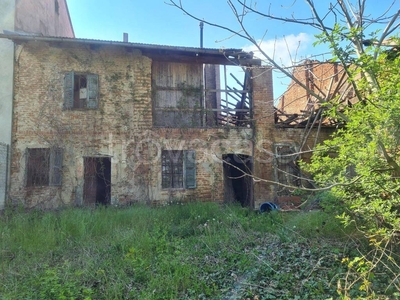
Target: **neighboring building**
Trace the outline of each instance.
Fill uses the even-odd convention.
[[[119,205],[134,202],[143,202],[155,205],[188,200],[226,202],[238,201],[244,206],[255,207],[266,201],[273,201],[277,195],[285,195],[291,192],[272,183],[277,180],[294,187],[299,184],[299,171],[295,164],[299,147],[311,148],[316,140],[322,140],[328,136],[330,130],[321,130],[317,138],[316,131],[306,136],[304,130],[293,128],[276,128],[274,113],[271,69],[260,66],[260,61],[238,49],[211,49],[179,47],[80,39],[1,35],[14,41],[16,45],[16,58],[14,88],[14,108],[10,199],[30,207],[37,206],[48,208],[66,205],[85,205],[98,203]],[[245,70],[242,87],[233,89],[223,80],[225,68],[230,65]]]
[[[315,60],[306,60],[305,62],[298,65],[294,68],[292,73],[297,80],[304,84],[307,89],[301,86],[293,80],[284,94],[280,97],[277,109],[278,123],[284,126],[304,126],[310,123],[309,120],[313,121],[313,117],[317,115],[325,125],[337,125],[334,120],[330,120],[322,118],[322,114],[318,113],[320,108],[321,101],[311,94],[310,91],[316,94],[326,102],[332,102],[341,103],[346,106],[354,97],[354,91],[351,85],[347,80],[347,75],[342,65],[338,63],[322,62]]]
[[[13,31],[55,36],[74,37],[74,31],[70,19],[66,2],[65,0],[0,0],[0,33],[4,31]],[[8,157],[10,157],[9,146],[11,143],[11,137],[13,86],[14,52],[14,45],[12,41],[4,39],[0,39],[0,138],[0,208],[3,208],[6,195],[9,164]]]

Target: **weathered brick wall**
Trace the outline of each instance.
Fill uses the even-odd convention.
[[[8,145],[0,142],[0,210],[4,207],[6,195],[6,190],[8,166]]]
[[[94,46],[74,44],[52,45],[42,42],[29,42],[19,46],[15,74],[14,113],[10,195],[15,202],[19,201],[28,206],[54,207],[66,204],[82,204],[84,176],[84,157],[111,156],[112,204],[136,201],[158,204],[174,200],[191,199],[220,202],[224,201],[224,175],[222,159],[224,154],[243,154],[254,158],[254,191],[255,209],[263,202],[273,200],[275,195],[274,154],[274,143],[283,141],[301,144],[306,134],[302,129],[275,129],[273,101],[272,72],[267,68],[252,68],[252,79],[255,129],[234,127],[216,128],[153,128],[152,99],[152,60],[136,50],[113,46]],[[55,146],[64,148],[63,171],[62,187],[25,187],[26,148],[38,148]],[[196,150],[197,189],[161,189],[161,150]],[[83,109],[69,110],[63,109],[63,94],[64,74],[69,71],[99,74],[99,108],[92,110]],[[316,132],[311,132],[305,141],[303,149],[313,148]]]
[[[254,189],[255,207],[258,207],[260,203],[273,200],[273,185],[270,183],[274,180],[273,175],[273,145],[275,137],[274,105],[273,100],[273,91],[272,70],[267,68],[256,68],[252,70],[253,99],[254,109],[255,130],[254,139],[255,144],[254,151],[254,173],[255,177],[254,184]]]
[[[223,186],[222,155],[226,153],[236,153],[251,155],[252,130],[243,128],[209,129],[184,129],[152,128],[151,59],[142,55],[138,50],[126,50],[121,47],[106,46],[94,48],[89,46],[53,47],[45,43],[30,42],[21,46],[16,69],[15,92],[15,115],[13,127],[13,154],[11,170],[12,183],[11,192],[13,199],[31,206],[39,204],[50,207],[73,203],[78,204],[82,203],[83,180],[84,174],[83,157],[102,156],[111,156],[112,171],[112,203],[121,203],[131,201],[143,201],[155,203],[184,198],[195,198],[201,201],[223,201]],[[26,159],[23,153],[27,147],[48,147],[55,146],[64,148],[63,179],[62,187],[38,187],[24,188],[24,180]],[[161,165],[160,158],[162,149],[171,150],[196,150],[197,176],[197,188],[181,190],[161,190]],[[63,110],[63,78],[65,73],[70,71],[99,74],[100,91],[99,110]]]
[[[262,203],[268,201],[275,201],[277,187],[274,183],[277,179],[274,171],[275,165],[274,157],[275,153],[274,145],[277,143],[286,143],[295,145],[301,151],[305,151],[298,157],[305,161],[309,161],[312,154],[312,150],[316,144],[328,139],[335,129],[333,128],[321,128],[318,132],[317,128],[310,130],[302,128],[280,128],[276,126],[274,118],[273,95],[271,70],[267,68],[253,69],[253,87],[254,91],[253,96],[254,105],[255,133],[255,139],[254,160],[255,158],[254,173],[255,177],[254,182],[255,207],[257,207]]]
[[[315,93],[318,95],[323,96],[323,94],[329,94],[333,92],[340,81],[343,74],[343,67],[336,63],[313,61],[308,61],[294,68],[293,75],[301,82],[308,87]],[[310,96],[306,90],[294,81],[292,81],[287,90],[282,96],[278,105],[278,108],[288,114],[300,113],[306,109]],[[315,99],[311,96],[311,100]]]

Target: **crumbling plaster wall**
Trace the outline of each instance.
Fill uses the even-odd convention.
[[[251,155],[252,129],[228,128],[224,129],[152,128],[151,59],[142,55],[140,51],[110,46],[68,46],[52,45],[42,42],[29,42],[18,46],[15,73],[15,95],[14,99],[15,115],[13,126],[13,152],[11,170],[11,197],[13,201],[23,203],[28,206],[54,207],[66,204],[82,204],[84,168],[83,158],[87,156],[111,156],[112,203],[116,204],[134,201],[149,202],[155,204],[185,198],[193,198],[200,201],[223,201],[223,182],[222,155],[228,153]],[[35,148],[56,146],[64,149],[63,170],[63,181],[61,187],[25,187],[24,181],[26,160],[24,153],[27,147]],[[162,149],[171,150],[196,150],[197,182],[197,189],[169,190],[161,190],[161,163],[160,158]],[[99,100],[99,108],[94,110],[63,110],[63,82],[64,74],[70,71],[98,74],[100,95]]]

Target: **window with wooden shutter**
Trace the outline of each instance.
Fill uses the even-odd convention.
[[[97,109],[98,107],[99,84],[99,80],[98,75],[92,74],[82,74],[73,72],[69,72],[65,74],[64,81],[64,109]]]
[[[25,182],[27,187],[42,186],[60,186],[62,182],[62,169],[63,153],[63,149],[59,148],[27,148],[26,151],[26,170],[25,174],[26,178]]]

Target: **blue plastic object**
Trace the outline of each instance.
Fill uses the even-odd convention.
[[[275,203],[269,202],[264,202],[266,203],[262,203],[259,209],[260,211],[260,213],[269,212],[276,210],[279,210],[279,208]]]

